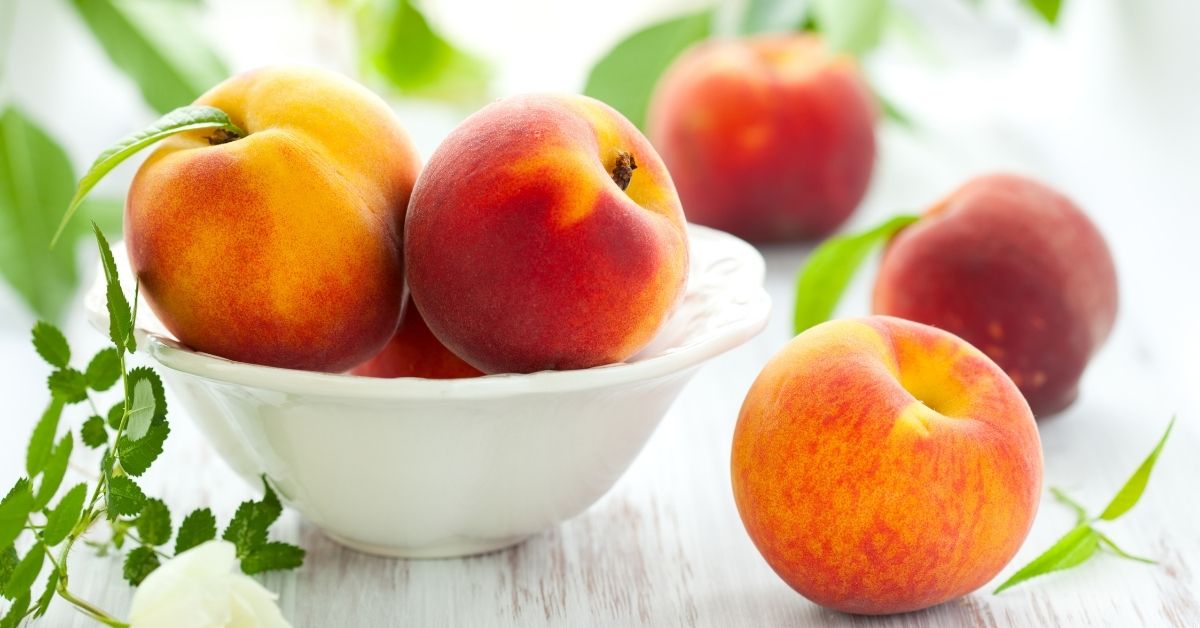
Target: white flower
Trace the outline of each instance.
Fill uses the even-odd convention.
[[[290,627],[275,603],[276,596],[246,574],[234,571],[236,560],[235,546],[227,541],[213,540],[202,544],[180,554],[164,563],[144,580],[133,596],[129,620],[132,628],[269,628]]]

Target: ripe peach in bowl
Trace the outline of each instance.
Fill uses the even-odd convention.
[[[611,487],[636,456],[687,381],[704,362],[748,340],[764,328],[771,305],[763,286],[763,260],[751,246],[727,234],[689,225],[690,267],[686,292],[662,329],[644,349],[625,362],[580,370],[491,375],[461,379],[380,378],[292,370],[237,362],[194,351],[176,341],[146,307],[138,308],[138,349],[149,355],[184,409],[227,463],[250,483],[266,473],[285,501],[341,543],[366,552],[407,557],[460,556],[509,546],[584,511]],[[104,331],[108,326],[102,275],[85,298],[91,323]],[[133,287],[127,264],[120,263],[125,286]],[[121,246],[114,251],[119,263],[127,258]]]

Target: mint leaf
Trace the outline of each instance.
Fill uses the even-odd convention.
[[[836,236],[828,239],[815,249],[802,269],[797,279],[797,293],[794,314],[794,332],[798,334],[830,318],[837,304],[857,269],[872,250],[903,228],[918,221],[920,217],[915,215],[900,215],[892,218],[880,225],[859,234]]]
[[[282,514],[282,507],[276,495],[263,476],[264,494],[262,501],[247,501],[240,504],[222,538],[236,545],[238,558],[243,559],[248,556],[256,549],[267,543],[269,526]]]
[[[33,508],[33,496],[28,479],[22,478],[17,481],[4,498],[0,502],[0,547],[6,547],[14,542],[26,525],[26,521]]]
[[[30,604],[30,596],[28,592],[23,595],[18,597],[9,608],[9,610],[0,621],[0,628],[16,628],[24,617]]]
[[[829,46],[835,50],[859,56],[875,48],[880,42],[889,18],[888,0],[814,0],[813,7],[814,18],[820,26],[823,37]]]
[[[0,552],[0,588],[7,582],[19,561],[19,557],[15,548],[11,543]]]
[[[153,419],[166,421],[167,407],[164,388],[161,379],[154,370],[144,366],[131,369],[127,375],[128,391],[135,393],[139,383],[146,381],[151,385],[154,405]]]
[[[61,368],[68,365],[70,358],[70,349],[65,337],[59,329],[53,325],[44,321],[38,321],[32,329],[32,341],[37,352],[49,365]]]
[[[171,539],[172,531],[172,524],[169,510],[166,504],[160,499],[152,498],[147,500],[136,522],[139,540],[144,544],[156,546],[164,544]]]
[[[179,133],[204,129],[220,129],[241,138],[246,133],[233,124],[225,112],[210,106],[183,106],[171,111],[144,129],[128,135],[100,154],[79,182],[75,192],[58,228],[55,239],[61,234],[80,204],[93,187],[110,171],[130,156],[163,139]]]
[[[743,34],[774,33],[789,33],[797,30],[804,24],[810,0],[748,0],[744,5],[741,16],[739,31]]]
[[[0,105],[0,274],[38,317],[57,322],[72,298],[78,283],[75,242],[83,232],[77,228],[68,231],[65,245],[51,250],[47,245],[53,235],[58,215],[68,202],[75,175],[66,152],[31,119],[15,107]]]
[[[114,257],[110,247],[99,227],[93,223],[93,229],[97,242],[106,280],[106,291],[107,307],[110,318],[110,338],[117,348],[123,350],[127,349],[131,353],[137,349],[132,334],[132,315],[129,303],[121,288]]]
[[[1069,568],[1082,563],[1092,556],[1097,550],[1101,535],[1085,522],[1077,526],[1057,541],[1052,547],[1019,570],[997,588],[994,595],[1034,577]]]
[[[205,91],[229,75],[228,70],[195,25],[202,21],[196,9],[197,2],[162,2],[158,0],[72,0],[71,4],[114,64],[137,85],[144,100],[157,111],[164,112],[193,101]]]
[[[29,477],[34,477],[43,470],[50,457],[61,416],[64,401],[58,398],[54,398],[36,425],[27,448],[26,461],[26,470]]]
[[[146,503],[146,497],[140,488],[129,478],[125,476],[114,476],[108,482],[109,489],[107,506],[110,514],[131,516],[138,515]]]
[[[27,596],[43,565],[45,557],[45,549],[41,543],[36,543],[14,569],[3,589],[3,596],[11,600],[21,596]]]
[[[155,406],[154,393],[150,381],[143,379],[136,382],[131,406],[124,434],[131,441],[136,441],[145,436],[155,415]]]
[[[85,376],[88,387],[96,391],[103,391],[112,387],[120,377],[120,356],[118,350],[113,346],[100,351],[93,356],[86,369]]]
[[[108,441],[108,435],[105,425],[104,419],[99,416],[91,416],[83,425],[80,431],[80,438],[85,445],[90,448],[95,449],[105,445]]]
[[[55,546],[65,539],[72,529],[78,523],[87,494],[87,483],[79,483],[66,493],[47,517],[46,523],[42,533],[43,542],[49,547]]]
[[[59,489],[67,468],[73,447],[73,435],[69,430],[63,436],[53,450],[44,470],[33,505],[33,510],[40,510],[46,506]]]
[[[187,515],[180,525],[174,551],[176,555],[201,544],[216,538],[216,519],[209,508],[200,508]]]
[[[1070,508],[1076,513],[1076,525],[1087,522],[1089,518],[1085,509],[1082,505],[1071,498],[1064,492],[1060,489],[1056,487],[1052,487],[1050,491],[1052,495],[1056,500]]]
[[[1175,420],[1174,416],[1170,421],[1166,430],[1153,450],[1113,498],[1098,518],[1104,520],[1114,520],[1129,511],[1139,500],[1144,492],[1154,466],[1172,430]]]
[[[633,33],[617,44],[594,65],[589,73],[584,90],[585,94],[605,102],[620,112],[638,127],[644,129],[650,97],[659,78],[677,56],[693,44],[708,38],[713,32],[714,10],[706,9],[653,24]]]
[[[109,428],[115,430],[119,429],[124,416],[124,401],[119,401],[111,407],[106,416],[106,420]]]
[[[299,567],[303,562],[306,553],[302,548],[283,542],[270,542],[252,549],[249,554],[241,559],[241,568],[245,574],[255,574],[267,571],[280,570],[289,570]]]
[[[137,477],[145,473],[162,452],[164,443],[170,431],[168,424],[164,421],[154,420],[144,437],[134,442],[123,435],[117,444],[118,455],[123,468],[129,475]]]
[[[48,387],[54,397],[61,400],[65,403],[72,404],[87,400],[87,383],[84,373],[70,367],[57,370],[50,374],[47,381]]]
[[[133,586],[140,585],[145,578],[161,565],[157,554],[152,547],[140,546],[130,551],[126,557],[123,568],[123,576]]]
[[[48,609],[55,596],[56,589],[59,579],[59,571],[52,568],[48,575],[43,593],[38,600],[33,613],[33,618],[38,618],[44,615]]]
[[[1025,3],[1049,24],[1056,25],[1061,10],[1062,0],[1025,0]]]

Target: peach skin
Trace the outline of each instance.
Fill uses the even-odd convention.
[[[1091,356],[1107,338],[1115,320],[1118,295],[1115,267],[1104,238],[1083,212],[1065,196],[1036,181],[1013,175],[990,175],[971,180],[927,211],[920,221],[899,232],[888,245],[874,287],[874,312],[931,324],[956,334],[983,350],[1004,369],[1020,389],[1038,418],[1058,412],[1070,405],[1078,395],[1078,383]]]
[[[650,341],[681,297],[688,269],[688,246],[684,216],[668,172],[647,140],[615,110],[594,99],[572,95],[527,95],[500,100],[475,113],[450,134],[432,156],[417,181],[406,222],[405,258],[412,298],[434,335],[469,364],[487,373],[580,369],[626,360]]]
[[[409,298],[403,307],[400,326],[383,351],[365,363],[354,368],[351,373],[357,375],[381,378],[412,377],[431,379],[451,379],[477,377],[483,374],[454,354],[433,336]]]
[[[196,102],[221,109],[248,135],[241,137],[196,130],[169,138],[143,163],[132,183],[126,203],[125,234],[130,260],[148,304],[177,339],[197,350],[240,361],[287,368],[339,372],[361,363],[382,349],[398,325],[404,281],[400,240],[406,206],[419,168],[419,156],[387,104],[360,85],[328,71],[296,67],[269,67],[236,76],[213,88]]]
[[[844,612],[864,614],[900,613],[930,607],[970,593],[992,579],[1015,554],[1028,533],[1039,502],[1042,477],[1041,447],[1033,416],[1017,388],[987,356],[950,332],[895,318],[878,316],[825,322],[797,336],[768,362],[745,398],[734,434],[731,468],[734,497],[747,532],[770,566],[794,589],[817,604]]]
[[[681,54],[660,80],[652,97],[648,119],[649,135],[671,171],[689,219],[755,241],[820,238],[832,232],[849,217],[864,196],[871,176],[875,154],[874,101],[850,57],[829,53],[815,35],[763,35],[750,38],[706,41]]]

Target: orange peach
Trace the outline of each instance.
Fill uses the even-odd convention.
[[[402,312],[400,325],[392,339],[380,353],[365,363],[354,368],[351,373],[356,375],[381,378],[414,377],[433,379],[454,379],[481,376],[481,372],[468,364],[448,349],[432,335],[410,298],[405,304]]]
[[[763,35],[744,39],[712,40],[693,47],[676,60],[660,80],[651,101],[648,125],[651,139],[669,167],[690,220],[757,241],[819,238],[832,232],[849,217],[866,193],[875,158],[874,101],[851,58],[829,52],[817,37],[810,35]]]
[[[929,607],[968,594],[993,578],[1014,555],[1028,533],[1038,505],[1042,476],[1041,446],[1033,416],[1017,388],[986,355],[952,334],[924,325],[889,317],[829,321],[801,333],[770,360],[750,389],[741,410],[734,437],[731,467],[734,497],[747,532],[770,566],[794,589],[817,604],[840,611],[864,614],[900,613]]]
[[[202,129],[169,138],[143,163],[132,184],[126,204],[125,234],[130,260],[148,304],[178,340],[195,349],[236,360],[280,367],[341,372],[379,353],[397,327],[402,299],[403,275],[400,242],[405,211],[419,167],[419,158],[405,132],[385,103],[362,86],[331,72],[299,67],[270,67],[235,76],[212,89],[196,102],[223,110],[248,135],[239,138]]]
[[[468,118],[441,143],[417,181],[406,222],[405,257],[412,298],[435,336],[468,363],[487,373],[579,369],[626,360],[652,339],[682,294],[688,270],[688,244],[683,213],[667,170],[645,138],[619,113],[597,100],[576,95],[526,95],[497,101]]]
[[[874,288],[874,312],[906,318],[946,329],[977,346],[999,364],[1015,382],[1038,418],[1068,407],[1078,395],[1078,383],[1091,356],[1106,339],[1114,323],[1117,306],[1117,281],[1113,261],[1102,235],[1083,212],[1069,199],[1037,181],[1014,175],[994,175],[975,178],[929,209],[923,218],[894,237],[887,248]]]

